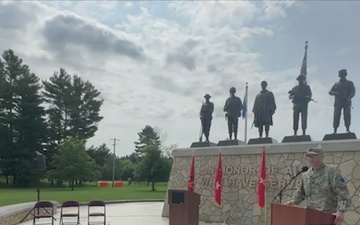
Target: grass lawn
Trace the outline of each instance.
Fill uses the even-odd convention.
[[[148,187],[144,184],[136,184],[128,185],[124,181],[124,186],[115,188],[109,187],[102,187],[102,188],[94,186],[75,187],[74,192],[68,187],[61,188],[49,187],[44,187],[40,189],[40,200],[52,200],[61,203],[67,200],[75,200],[81,202],[85,202],[98,199],[103,200],[125,200],[148,199],[165,199],[165,196],[167,188],[167,184],[161,183],[155,185],[156,191],[151,191],[151,183]],[[0,188],[0,206],[26,202],[30,202],[37,201],[37,195],[36,188],[28,188],[24,189],[16,188]]]

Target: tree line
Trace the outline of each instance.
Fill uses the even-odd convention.
[[[108,180],[112,179],[112,164],[114,160],[116,165],[115,178],[121,180],[130,178],[134,180],[151,182],[155,191],[154,183],[160,181],[168,181],[172,159],[167,153],[168,148],[162,144],[160,132],[150,126],[146,126],[138,133],[139,138],[135,143],[135,149],[132,154],[121,158],[114,156],[105,144],[95,147],[86,148],[86,141],[95,135],[98,129],[98,124],[104,118],[99,114],[104,101],[100,98],[101,93],[93,84],[77,75],[71,75],[63,68],[55,72],[48,80],[41,80],[10,48],[4,51],[0,60],[0,173],[5,180],[6,185],[19,186],[29,186],[37,182],[41,179],[48,179],[52,185],[62,186],[64,182],[68,182],[72,188],[87,181]],[[34,160],[36,151],[46,156],[46,171],[38,171]]]

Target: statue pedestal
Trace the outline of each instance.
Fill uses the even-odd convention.
[[[301,142],[310,142],[312,141],[312,137],[311,139],[310,135],[294,135],[292,136],[285,136],[282,141],[282,143]]]
[[[222,140],[218,142],[217,146],[232,146],[241,145],[245,145],[246,143],[242,141],[238,140]]]
[[[332,140],[340,140],[353,139],[357,139],[357,137],[355,133],[351,132],[349,133],[340,133],[326,134],[323,139],[323,141]]]
[[[270,137],[266,137],[268,138],[253,138],[248,141],[248,145],[255,144],[265,144],[278,143],[277,140],[274,139]]]
[[[212,147],[216,146],[216,144],[212,142],[208,142],[204,141],[206,142],[193,142],[190,147],[190,148],[194,148],[207,147]]]

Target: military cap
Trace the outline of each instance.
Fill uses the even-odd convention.
[[[301,74],[301,75],[298,76],[296,80],[305,80],[305,76]]]
[[[236,88],[235,87],[231,87],[230,90],[231,91],[232,91],[236,92]]]
[[[204,98],[210,98],[212,97],[208,94],[204,95]]]
[[[339,76],[346,76],[347,74],[347,70],[346,69],[342,69],[338,71]]]
[[[322,146],[320,145],[315,148],[312,148],[308,149],[307,154],[306,152],[306,156],[314,155],[318,155],[323,153]]]

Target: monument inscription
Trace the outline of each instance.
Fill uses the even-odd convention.
[[[223,166],[223,182],[226,186],[231,187],[252,188],[256,188],[258,181],[259,167],[248,164],[249,165],[233,166]],[[291,178],[293,176],[298,173],[299,169],[298,167],[287,166],[280,171],[278,166],[272,165],[274,166],[267,166],[266,171],[267,175],[270,175],[267,181],[267,187],[272,189],[276,189],[283,188]],[[201,188],[206,188],[206,187],[214,185],[214,180],[213,178],[216,171],[216,166],[205,166],[200,172],[200,184]],[[288,186],[291,189],[296,188],[301,184],[301,180],[296,180]],[[277,179],[276,180],[277,176],[275,176],[281,172],[283,172],[289,176],[289,179]]]

